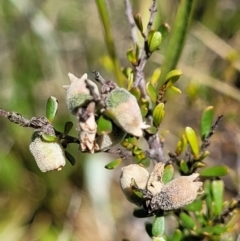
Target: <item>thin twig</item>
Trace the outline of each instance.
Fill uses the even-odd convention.
[[[144,36],[144,49],[142,50],[140,58],[139,63],[135,68],[134,86],[139,88],[141,90],[144,97],[147,97],[145,86],[145,82],[144,73],[143,73],[146,63],[147,59],[149,58],[151,54],[148,47],[148,36],[149,32],[151,29],[155,15],[156,11],[157,11],[156,4],[156,0],[152,0],[152,4],[149,10],[150,11],[150,15],[149,20],[147,25],[147,29],[143,36]]]
[[[79,144],[79,140],[76,138],[65,134],[54,129],[54,128],[51,124],[46,117],[32,117],[30,120],[25,118],[20,114],[16,112],[9,112],[2,109],[0,109],[0,116],[2,116],[8,118],[8,120],[23,127],[29,127],[41,132],[45,134],[54,135],[59,136],[59,138],[64,140],[64,145],[66,146],[71,143],[75,143]]]
[[[134,44],[138,43],[137,28],[137,27],[134,20],[132,11],[132,7],[130,2],[129,0],[125,0],[126,10],[125,12],[127,17],[130,24],[131,30],[131,37]]]

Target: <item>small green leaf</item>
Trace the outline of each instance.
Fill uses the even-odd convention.
[[[211,187],[211,182],[208,180],[207,179],[204,183],[204,192],[206,196],[205,201],[206,201],[207,213],[210,216],[212,213],[212,204],[213,200],[212,202]]]
[[[73,126],[73,122],[69,121],[65,123],[64,130],[64,134],[67,135],[68,135],[68,134],[72,128]]]
[[[136,55],[135,54],[135,50],[134,52],[133,48],[131,48],[127,51],[126,56],[127,54],[127,58],[131,64],[136,65],[138,61]]]
[[[162,40],[162,34],[159,32],[154,30],[150,30],[148,36],[148,41],[149,51],[152,52],[156,50],[160,47]]]
[[[153,85],[151,86],[156,86],[157,83],[160,77],[161,73],[161,68],[156,68],[153,73],[151,77],[151,81],[149,82]]]
[[[219,235],[223,234],[227,232],[227,227],[223,224],[216,224],[212,229],[214,234]]]
[[[228,174],[228,167],[224,165],[221,165],[217,166],[211,167],[201,170],[200,172],[200,176],[207,177],[213,177],[226,176],[224,175]]]
[[[181,241],[183,236],[182,233],[182,231],[178,229],[176,229],[171,239],[171,241]]]
[[[205,163],[201,161],[198,161],[194,163],[193,168],[195,170],[198,168],[202,168],[206,166],[206,163]]]
[[[187,140],[185,135],[182,135],[181,139],[178,141],[177,146],[175,152],[178,156],[179,155],[183,152],[187,145]]]
[[[179,216],[181,221],[182,221],[183,226],[187,228],[187,229],[194,230],[196,227],[196,223],[194,219],[193,221],[193,218],[187,214],[183,212],[181,212]]]
[[[99,119],[97,121],[97,134],[99,135],[108,134],[112,132],[112,128],[113,128],[111,120],[110,120],[106,117],[102,115],[101,115]]]
[[[150,134],[156,134],[158,130],[156,127],[152,126],[148,127],[150,128],[145,129],[146,132]]]
[[[149,167],[151,162],[149,158],[147,157],[146,157],[142,159],[137,163],[144,167]]]
[[[137,184],[134,178],[133,179],[132,177],[130,186],[132,190],[139,198],[143,198],[143,194],[139,189]]]
[[[157,97],[156,89],[154,87],[149,81],[146,86],[146,90],[148,95],[149,95],[150,98],[153,103],[156,103]]]
[[[69,162],[70,162],[72,166],[74,166],[76,162],[75,158],[67,151],[65,151],[65,156]]]
[[[170,164],[165,166],[163,175],[162,180],[163,183],[166,184],[172,180],[174,176],[174,169],[173,165]]]
[[[116,159],[112,161],[106,165],[105,166],[106,169],[110,170],[114,169],[119,166],[122,162],[122,160],[123,159],[120,158]]]
[[[208,106],[204,111],[201,118],[200,128],[201,132],[201,137],[203,141],[204,139],[209,133],[211,129],[212,124],[214,115],[214,110],[213,112],[214,107],[212,106]]]
[[[146,116],[148,112],[148,107],[147,109],[146,105],[141,105],[140,108],[142,116],[145,117]]]
[[[168,23],[164,23],[161,25],[160,26],[157,30],[157,31],[161,32],[163,40],[164,39],[165,39],[169,33],[170,31],[170,27]]]
[[[158,217],[156,216],[154,219],[152,226],[152,234],[154,237],[158,237],[163,235],[165,230],[165,218],[164,216]]]
[[[213,213],[217,216],[219,216],[222,212],[223,204],[223,200],[224,184],[222,180],[213,180],[211,184],[212,195],[213,199]]]
[[[186,127],[185,130],[186,135],[188,142],[195,157],[197,157],[199,153],[199,147],[196,135],[194,130],[190,127]]]
[[[139,45],[137,42],[135,45],[135,55],[138,63],[139,56],[140,54],[140,50],[141,50]]]
[[[186,161],[185,160],[181,160],[180,163],[180,170],[185,174],[189,173],[189,168]]]
[[[171,87],[180,77],[182,75],[182,71],[180,69],[176,69],[171,71],[166,75],[166,77],[164,83],[167,84],[167,88]]]
[[[203,201],[201,200],[195,200],[195,201],[189,204],[184,207],[185,210],[195,212],[199,211],[200,212],[202,210],[203,206]]]
[[[136,25],[141,33],[143,32],[143,27],[141,15],[138,13],[134,15],[134,18]]]
[[[210,152],[209,151],[205,151],[198,159],[198,161],[202,161],[203,160],[208,156],[210,155]]]
[[[42,134],[41,136],[45,141],[50,142],[55,142],[58,138],[54,135]]]
[[[136,87],[132,87],[130,90],[130,93],[134,95],[135,96],[137,100],[139,100],[141,96],[141,94],[140,90]]]
[[[58,108],[58,99],[57,101],[56,97],[51,96],[50,98],[49,96],[46,106],[46,117],[49,121],[51,123],[54,119],[56,115]]]
[[[183,93],[182,92],[180,89],[175,86],[172,85],[170,88],[174,91],[179,94]]]
[[[128,77],[128,81],[127,90],[129,90],[133,87],[134,75],[132,71],[131,73],[129,73]]]
[[[164,105],[164,103],[159,103],[155,108],[153,112],[153,119],[154,123],[156,126],[157,128],[160,125],[162,121],[165,114]]]

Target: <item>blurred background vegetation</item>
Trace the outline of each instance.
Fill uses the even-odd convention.
[[[147,220],[137,219],[132,216],[133,205],[126,201],[118,185],[120,169],[109,171],[104,169],[104,165],[112,159],[104,154],[84,155],[79,152],[77,145],[71,145],[68,150],[76,157],[77,164],[73,167],[68,163],[61,172],[40,173],[28,148],[33,130],[25,129],[11,123],[6,119],[0,117],[0,240],[8,241],[23,240],[56,240],[60,241],[73,240],[97,240],[101,241],[120,240],[124,238],[131,240],[149,240],[142,224]],[[92,70],[98,70],[105,78],[116,79],[116,74],[109,58],[101,22],[95,1],[71,0],[65,1],[43,0],[7,0],[0,3],[0,107],[9,111],[17,111],[27,118],[45,115],[45,104],[50,94],[58,98],[60,107],[54,124],[58,130],[62,130],[64,123],[69,120],[76,121],[68,112],[65,103],[65,91],[61,86],[70,82],[66,73],[71,72],[78,76],[87,73],[93,79]],[[192,20],[183,53],[178,66],[183,72],[179,85],[183,93],[180,95],[170,92],[166,108],[166,117],[160,130],[171,130],[166,137],[166,152],[175,148],[178,137],[184,130],[184,126],[190,126],[198,130],[199,120],[202,110],[209,105],[214,105],[216,115],[224,114],[224,118],[212,140],[210,148],[211,154],[207,161],[209,165],[224,163],[230,167],[230,174],[224,179],[227,190],[226,200],[239,192],[240,174],[240,106],[240,60],[239,56],[240,46],[240,2],[236,0],[213,0],[211,1],[194,1],[194,10]],[[131,45],[130,28],[125,13],[124,1],[106,1],[118,59],[122,67],[127,67],[126,52]],[[174,18],[178,2],[177,0],[160,0],[158,4],[158,14],[155,25],[166,21],[170,26]],[[145,70],[146,80],[150,77],[153,70],[163,62],[165,40],[159,52],[154,54],[149,60]],[[146,25],[148,19],[151,0],[132,1],[134,13],[140,12]],[[238,236],[240,219],[234,235]],[[70,134],[76,136],[75,128]]]

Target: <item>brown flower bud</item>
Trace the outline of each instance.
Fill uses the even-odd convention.
[[[65,160],[64,152],[60,143],[56,141],[52,142],[45,141],[41,136],[39,132],[34,132],[32,139],[32,141],[29,147],[30,151],[34,157],[35,160],[39,168],[42,172],[45,172],[55,170],[61,170],[63,166],[65,166],[66,161]]]

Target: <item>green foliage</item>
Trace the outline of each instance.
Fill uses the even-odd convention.
[[[15,1],[6,1],[2,4],[1,25],[1,32],[3,48],[1,73],[2,91],[0,98],[3,107],[20,112],[26,116],[41,115],[45,110],[47,120],[52,123],[56,116],[58,105],[56,97],[50,96],[45,109],[43,102],[52,94],[56,94],[61,106],[55,121],[56,136],[41,133],[41,139],[50,143],[60,140],[65,156],[74,168],[67,164],[63,172],[43,174],[39,172],[26,147],[29,143],[31,133],[16,127],[8,127],[5,122],[1,122],[2,130],[0,168],[1,207],[0,240],[59,240],[65,237],[69,240],[79,240],[79,232],[82,240],[97,239],[101,240],[102,235],[101,230],[96,230],[94,216],[98,216],[97,211],[89,208],[91,201],[88,195],[81,195],[77,192],[86,193],[86,183],[94,181],[98,174],[95,168],[90,168],[90,180],[84,180],[83,169],[87,172],[85,159],[90,155],[81,155],[71,143],[79,143],[76,136],[70,144],[66,141],[69,134],[76,135],[76,121],[65,121],[72,117],[63,109],[65,98],[59,88],[66,80],[68,69],[75,69],[78,75],[104,66],[104,75],[110,75],[120,86],[124,86],[137,100],[143,120],[150,126],[144,132],[144,137],[153,137],[156,133],[164,150],[163,157],[167,156],[165,147],[170,148],[176,146],[175,150],[168,151],[169,156],[164,160],[169,162],[165,167],[161,181],[166,184],[174,179],[174,173],[184,177],[198,172],[204,184],[203,193],[196,200],[180,209],[154,213],[150,233],[151,239],[172,241],[189,240],[234,240],[223,236],[235,232],[234,228],[239,216],[236,212],[240,202],[237,198],[225,201],[229,197],[221,177],[231,173],[231,168],[221,164],[210,167],[208,157],[211,153],[208,149],[210,138],[215,131],[214,112],[226,112],[226,106],[230,106],[233,110],[226,119],[238,118],[238,106],[213,92],[194,81],[199,77],[203,82],[209,77],[199,74],[194,74],[192,83],[182,81],[181,75],[187,76],[189,71],[184,64],[179,65],[183,70],[175,69],[180,57],[192,11],[193,1],[180,1],[171,32],[168,24],[155,21],[149,31],[145,31],[145,14],[133,14],[134,21],[142,39],[134,43],[128,51],[121,50],[120,46],[126,46],[125,37],[130,35],[127,28],[121,22],[124,11],[120,5],[110,4],[108,10],[105,1],[96,1],[105,40],[101,39],[99,20],[92,12],[92,18],[88,18],[90,9],[96,9],[89,3],[69,1],[66,5],[63,1],[57,5],[52,0],[40,5],[33,1],[29,6],[22,6]],[[123,149],[129,152],[134,162],[145,167],[152,166],[152,160],[147,154],[142,138],[136,137],[115,126],[113,122],[103,115],[100,108],[96,110],[97,134],[103,144],[105,136],[112,141],[103,147],[100,145],[99,153],[108,150],[110,146],[121,143]],[[196,3],[195,8],[204,13],[200,17],[198,10],[194,19],[199,20],[218,36],[235,38],[240,21],[236,10],[232,9],[232,14],[225,18],[217,19],[212,17],[214,10],[222,8],[214,1],[203,3]],[[215,56],[205,56],[201,63],[211,74],[223,76],[230,83],[237,83],[237,52],[227,49],[228,56],[224,55],[221,48],[217,54],[222,57],[221,61]],[[203,46],[207,48],[220,45],[208,43],[209,38],[202,34],[201,44],[194,41],[193,52],[184,58],[192,61],[198,51],[204,56]],[[139,86],[135,85],[137,69],[141,69],[139,65],[144,49],[146,53],[147,69],[141,70],[147,82]],[[238,99],[239,93],[225,87],[224,82],[220,82],[220,88],[213,82],[207,84],[216,90]],[[178,140],[168,146],[169,137],[157,133],[163,133],[167,123],[171,135],[183,130]],[[114,160],[104,166],[110,170],[126,164],[125,158],[110,157]],[[167,218],[172,214],[177,221],[175,230],[171,233],[166,233]],[[112,206],[118,219],[123,207],[120,197]],[[187,104],[182,104],[182,97],[178,97],[171,90],[180,93],[187,86]],[[169,16],[173,16],[172,11],[165,13],[163,7],[161,17],[169,20]],[[216,133],[217,142],[211,140],[211,148],[219,148],[214,145],[227,137],[219,138]],[[98,209],[102,201],[100,195],[94,193]],[[139,1],[137,8],[144,10],[149,8]],[[160,69],[159,53],[164,54],[164,61]],[[121,197],[114,185],[113,196]],[[80,203],[83,211],[80,216],[77,210]],[[201,118],[198,118],[199,109],[204,109]],[[100,189],[109,187],[109,180]],[[97,235],[86,231],[95,229]],[[236,139],[230,130],[231,141]],[[141,92],[146,85],[146,96]],[[157,65],[147,60],[153,55],[152,59]],[[119,59],[123,65],[133,65],[121,68]],[[227,60],[226,66],[222,66],[222,60]],[[232,145],[226,140],[224,147]],[[106,55],[104,45],[106,45],[109,57]],[[212,64],[210,59],[217,59],[216,63]],[[118,30],[111,31],[111,25]],[[122,61],[127,56],[128,63]],[[215,149],[213,153],[218,153],[219,149]],[[99,163],[105,160],[99,157]],[[121,12],[121,19],[116,13]],[[138,192],[139,196],[143,197],[142,192]],[[178,98],[179,102],[172,107]],[[194,127],[182,128],[186,125]],[[200,131],[195,127],[200,125]],[[191,116],[190,120],[184,116]],[[63,133],[56,130],[63,129]],[[113,10],[118,7],[118,11]]]

